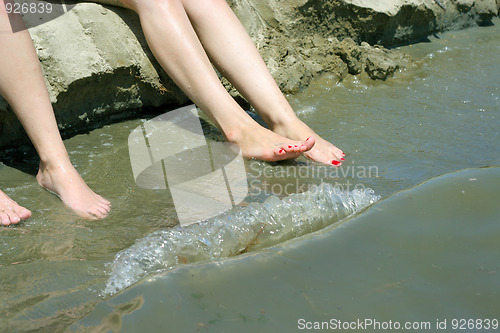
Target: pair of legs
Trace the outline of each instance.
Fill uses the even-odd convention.
[[[225,0],[92,0],[97,3],[116,5],[131,9],[138,13],[145,36],[151,49],[159,63],[175,82],[198,107],[207,114],[222,131],[229,141],[238,144],[245,157],[271,161],[295,158],[302,154],[315,161],[327,164],[340,165],[344,155],[342,151],[319,136],[298,118],[275,82],[248,34],[228,5]],[[252,105],[269,126],[269,130],[259,125],[238,105],[221,84],[212,64],[229,80]]]
[[[110,209],[110,203],[90,189],[74,168],[70,160],[60,135],[39,62],[31,39],[27,29],[13,34],[9,19],[18,20],[16,24],[24,24],[19,16],[8,15],[5,10],[5,4],[14,2],[10,0],[0,0],[0,93],[6,100],[12,108],[22,124],[40,156],[40,164],[37,180],[41,186],[55,193],[72,209],[82,217],[92,219],[102,218],[107,215]],[[19,205],[0,191],[0,223],[4,225],[15,224],[31,215],[29,210]]]

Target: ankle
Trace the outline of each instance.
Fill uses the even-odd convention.
[[[248,116],[249,117],[243,117],[238,121],[233,122],[227,126],[221,126],[221,129],[226,138],[229,142],[238,144],[240,142],[246,137],[248,132],[255,130],[255,126],[260,126],[254,120]]]
[[[300,120],[297,118],[288,117],[290,118],[281,119],[271,124],[269,124],[269,128],[274,132],[283,136],[291,138],[301,127],[299,124]],[[296,139],[295,136],[294,139]]]
[[[70,158],[56,158],[58,159],[52,158],[54,159],[40,159],[39,167],[39,171],[42,173],[51,173],[56,172],[60,170],[63,171],[73,167],[69,159]]]
[[[291,107],[287,105],[281,105],[281,107],[278,106],[277,108],[272,110],[272,112],[264,112],[260,110],[256,110],[258,113],[264,120],[269,127],[269,129],[274,130],[274,128],[283,128],[289,126],[293,126],[293,123],[299,120],[295,113]]]

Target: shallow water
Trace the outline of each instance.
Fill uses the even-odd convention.
[[[75,325],[72,329],[138,331],[145,328],[154,331],[161,326],[173,332],[211,331],[216,332],[292,332],[311,323],[324,321],[338,326],[337,320],[348,323],[375,319],[381,325],[389,322],[419,326],[421,332],[428,322],[432,331],[437,331],[436,323],[446,321],[450,332],[455,319],[499,319],[500,266],[498,260],[500,253],[500,209],[498,205],[500,182],[500,168],[472,169],[434,179],[423,185],[394,195],[340,225],[333,225],[313,234],[233,260],[224,260],[198,265],[184,266],[165,275],[154,276],[110,300],[99,304],[90,315]],[[376,327],[374,323],[366,329],[373,331]],[[468,330],[484,332],[492,330]],[[364,331],[359,328],[351,331]]]
[[[337,84],[326,77],[316,80],[309,89],[289,98],[300,116],[320,134],[343,149],[348,156],[342,168],[325,168],[300,160],[296,163],[270,165],[258,162],[248,162],[247,167],[252,188],[250,201],[262,201],[273,193],[281,198],[320,183],[337,184],[344,190],[371,188],[385,199],[349,219],[346,214],[328,221],[329,226],[309,235],[233,257],[180,266],[164,275],[153,274],[160,267],[154,266],[142,281],[114,297],[103,296],[111,278],[116,276],[117,255],[138,247],[140,251],[166,253],[154,245],[151,251],[139,245],[177,223],[169,191],[142,189],[136,186],[131,173],[127,144],[128,134],[143,121],[134,120],[102,128],[66,141],[72,160],[92,188],[113,202],[111,217],[99,222],[78,220],[62,206],[56,197],[37,187],[33,175],[0,164],[0,187],[14,199],[32,209],[35,216],[20,226],[0,229],[0,331],[29,331],[94,330],[153,331],[162,325],[176,332],[201,330],[219,331],[270,332],[296,330],[300,318],[310,321],[322,321],[336,318],[345,321],[365,318],[399,321],[432,321],[448,319],[448,329],[453,318],[500,318],[498,263],[500,248],[500,171],[492,166],[500,166],[500,90],[499,86],[500,22],[495,20],[495,26],[443,34],[429,42],[403,48],[418,60],[416,66],[384,82],[375,82],[363,77],[356,77]],[[298,221],[315,224],[314,214],[304,214]],[[131,276],[123,276],[123,288],[141,276],[128,280]],[[419,187],[398,193],[435,177],[439,177]],[[448,175],[442,175],[468,168],[474,169]]]

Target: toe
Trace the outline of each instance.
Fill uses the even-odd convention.
[[[111,202],[99,195],[98,194],[99,201],[104,204],[110,206],[111,206]]]
[[[11,224],[17,224],[19,223],[21,219],[14,211],[8,213],[8,217],[10,221]]]
[[[93,220],[97,220],[101,218],[101,213],[97,210],[91,210],[93,211],[88,211],[86,215],[84,216],[86,219]]]
[[[19,206],[18,208],[14,210],[14,213],[22,220],[26,219],[30,217],[31,217],[32,212],[27,209],[23,207]]]
[[[312,149],[316,142],[315,138],[312,136],[308,137],[305,141],[305,145],[306,147],[305,151],[310,151],[308,150]]]
[[[30,217],[31,217],[32,214],[30,210],[23,208],[19,213],[20,218],[22,219],[26,219]]]
[[[286,154],[288,152],[284,149],[286,148],[284,148],[279,147],[274,150],[274,154],[277,156],[282,156]]]
[[[101,204],[95,206],[94,212],[98,213],[99,214],[95,214],[100,217],[98,218],[103,218],[107,216],[109,212],[109,206]]]
[[[102,203],[98,206],[98,210],[103,214],[107,215],[109,213],[110,209],[111,209],[109,205],[103,204]]]
[[[10,220],[9,216],[5,213],[4,212],[0,212],[0,220],[2,224],[2,225],[6,226],[10,225]]]
[[[302,153],[298,152],[293,151],[295,150],[287,151],[283,148],[277,148],[275,151],[275,156],[272,158],[268,160],[273,161],[277,161],[289,159],[294,159],[300,156],[300,154]]]
[[[338,150],[334,152],[335,158],[335,159],[340,161],[344,160],[344,158],[345,154],[340,150]]]

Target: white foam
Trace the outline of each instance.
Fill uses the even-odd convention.
[[[381,198],[368,189],[344,192],[330,184],[324,184],[303,193],[291,195],[282,199],[272,196],[262,203],[253,203],[246,207],[238,207],[203,223],[157,231],[139,240],[131,247],[118,253],[112,265],[111,276],[107,282],[104,294],[108,295],[113,294],[131,285],[150,273],[172,268],[178,265],[234,256],[248,251],[270,246],[318,230],[360,211]]]

